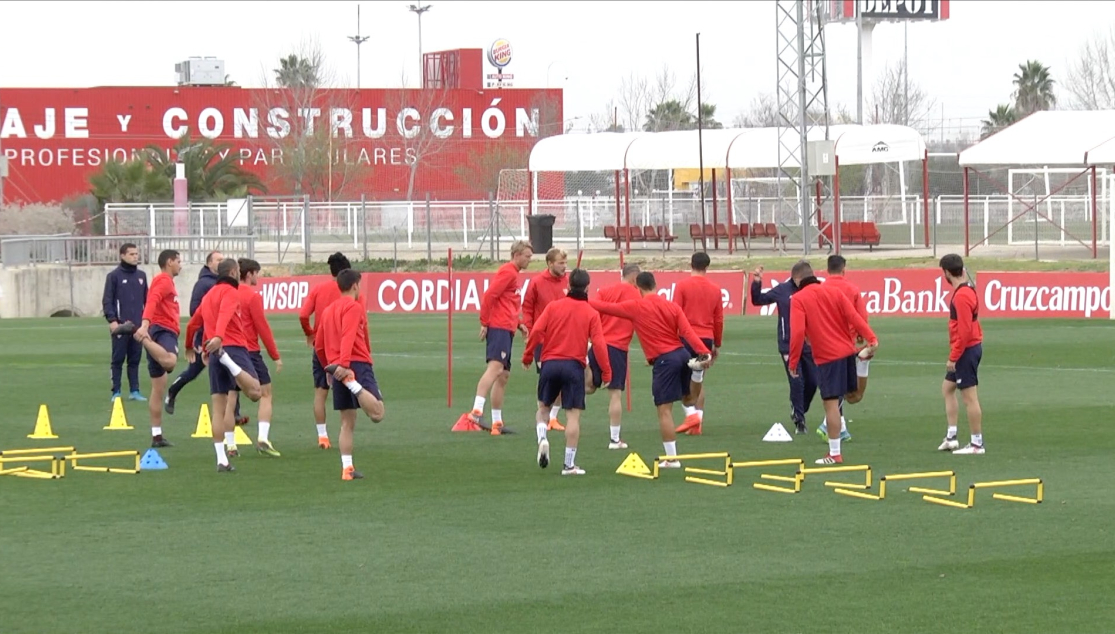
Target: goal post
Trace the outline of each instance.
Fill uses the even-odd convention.
[[[1091,174],[1077,167],[1063,168],[1045,166],[1033,168],[1013,168],[1008,170],[1008,194],[1006,202],[1007,243],[1012,246],[1035,244],[1070,246],[1074,243],[1088,244],[1092,235],[1093,217],[1097,210],[1092,210],[1093,198]],[[1099,213],[1095,219],[1102,225],[1098,232],[1100,236],[1107,236],[1108,214],[1102,211],[1110,208],[1109,193],[1109,177],[1106,168],[1096,168],[1097,179],[1095,196]]]

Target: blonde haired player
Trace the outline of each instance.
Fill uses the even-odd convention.
[[[522,323],[525,328],[524,332],[528,337],[538,319],[549,304],[566,296],[569,290],[569,277],[567,273],[567,252],[555,246],[546,252],[546,270],[533,277],[529,282],[522,303]],[[560,395],[550,410],[548,424],[550,430],[560,431],[564,430],[557,417],[561,409]],[[542,344],[540,343],[532,350],[536,372],[541,373],[541,362]]]

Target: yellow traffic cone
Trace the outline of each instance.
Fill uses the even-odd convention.
[[[250,438],[246,434],[243,430],[241,426],[235,426],[234,437],[234,442],[238,445],[245,445],[250,446],[253,444]]]
[[[53,433],[47,406],[41,403],[38,413],[35,427],[33,433],[27,436],[29,439],[56,439],[59,437]]]
[[[191,437],[194,438],[212,438],[212,431],[211,420],[207,404],[203,403],[200,408],[199,415],[195,431]]]
[[[135,427],[128,425],[120,397],[116,397],[113,401],[113,408],[109,424],[102,429],[106,430],[131,430]]]

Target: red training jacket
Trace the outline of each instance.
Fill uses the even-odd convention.
[[[481,303],[480,322],[483,327],[502,329],[514,332],[518,328],[520,323],[521,291],[518,284],[519,268],[512,262],[508,262],[500,267],[493,277],[487,290],[484,294]]]
[[[361,302],[348,296],[342,296],[339,300],[329,305],[319,317],[319,336],[315,336],[315,345],[319,358],[323,360],[323,365],[337,364],[349,369],[354,361],[373,363],[366,310]]]
[[[167,329],[178,335],[181,329],[180,324],[181,313],[177,298],[177,292],[172,276],[164,272],[160,272],[153,279],[149,289],[145,306],[142,315],[142,320]]]
[[[603,334],[600,316],[584,299],[566,297],[551,303],[542,313],[529,333],[522,361],[525,365],[533,362],[533,351],[537,345],[542,344],[541,361],[556,360],[574,360],[585,367],[585,353],[591,341],[593,352],[601,369],[604,382],[611,382],[611,369],[607,351],[607,341]]]
[[[628,352],[634,332],[634,325],[631,320],[606,314],[600,314],[604,337],[610,346]],[[612,303],[621,303],[627,301],[638,301],[641,297],[640,292],[634,285],[624,282],[619,283],[602,289],[597,293],[596,301]]]
[[[678,305],[671,302],[656,293],[650,293],[639,299],[614,304],[590,299],[590,305],[600,313],[628,319],[632,321],[648,362],[652,362],[657,357],[681,348],[683,339],[699,354],[709,354],[710,352],[703,343]]]
[[[677,283],[674,290],[673,301],[680,306],[690,322],[694,330],[700,337],[713,340],[716,347],[721,347],[724,324],[723,305],[720,287],[703,275],[694,275]]]
[[[259,343],[261,338],[270,357],[275,361],[280,358],[271,328],[265,316],[262,298],[255,288],[241,281],[238,289],[240,301],[242,324],[247,344],[246,348],[250,352],[257,352],[261,350]]]
[[[854,355],[857,351],[855,344],[847,334],[850,327],[872,345],[878,344],[876,336],[867,323],[856,311],[848,299],[837,285],[823,284],[813,278],[807,278],[791,299],[791,327],[789,365],[791,369],[797,369],[806,338],[811,345],[814,360],[818,365],[831,362]]]
[[[317,325],[321,320],[321,315],[324,310],[341,296],[341,292],[334,278],[311,289],[304,301],[299,313],[299,320],[305,336],[311,336],[315,334]],[[311,315],[318,316],[313,326],[309,323]]]
[[[239,282],[223,276],[204,297],[198,309],[187,325],[187,342],[193,342],[198,328],[204,327],[204,342],[216,337],[221,337],[223,347],[248,347],[241,321],[240,299],[238,290]]]
[[[858,314],[867,322],[869,319],[865,302],[858,286],[851,282],[843,275],[834,275],[830,274],[826,279],[825,284],[831,284],[837,287],[849,300]],[[849,328],[849,334],[854,342],[856,339],[856,333],[854,328]]]
[[[529,330],[533,327],[536,320],[550,303],[565,297],[569,287],[567,274],[557,278],[548,270],[533,277],[530,281],[522,301],[522,322]]]
[[[955,287],[950,297],[949,320],[948,326],[950,343],[950,351],[949,360],[953,362],[958,361],[965,350],[982,342],[982,328],[978,319],[979,309],[978,295],[974,288],[971,284],[965,283]]]

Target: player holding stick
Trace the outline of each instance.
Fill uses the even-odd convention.
[[[628,372],[629,348],[634,332],[634,326],[631,320],[602,313],[601,320],[604,335],[607,345],[608,360],[612,370],[610,381],[605,381],[601,365],[594,354],[589,354],[589,363],[586,372],[586,393],[591,394],[606,384],[609,395],[610,443],[608,449],[625,449],[629,446],[621,439],[621,426],[623,407],[622,394],[625,389]],[[619,304],[623,302],[640,299],[641,295],[636,285],[636,279],[641,271],[637,264],[628,264],[622,267],[622,282],[600,290],[596,297],[597,301]]]
[[[546,270],[533,277],[527,287],[522,303],[522,320],[528,336],[536,320],[550,303],[565,297],[569,287],[569,279],[566,273],[568,255],[563,250],[554,246],[546,254]],[[561,407],[560,397],[554,404],[549,419],[549,429],[557,431],[564,430],[557,417]],[[533,350],[537,373],[541,374],[541,346],[538,346]]]

